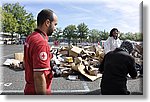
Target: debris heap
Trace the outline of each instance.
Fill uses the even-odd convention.
[[[56,76],[66,76],[70,77],[69,75],[73,73],[74,71],[77,72],[78,72],[86,77],[92,81],[93,81],[101,77],[103,75],[99,73],[98,68],[99,70],[98,65],[100,65],[101,62],[104,57],[104,53],[102,48],[99,46],[86,46],[82,48],[75,46],[70,46],[68,47],[62,47],[58,49],[52,48],[53,54],[54,55],[52,60],[54,64],[52,65],[53,69],[58,69],[53,72],[57,72],[54,75],[56,74]],[[61,71],[58,71],[59,70]]]

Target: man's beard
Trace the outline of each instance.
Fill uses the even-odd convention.
[[[53,31],[52,25],[51,23],[48,29],[47,35],[50,36],[52,35]]]

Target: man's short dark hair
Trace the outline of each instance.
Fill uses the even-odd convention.
[[[120,48],[125,49],[126,49],[129,54],[133,51],[133,45],[130,40],[127,40],[123,41],[120,47]]]
[[[41,26],[48,18],[51,22],[54,20],[53,15],[53,11],[49,9],[44,9],[38,14],[37,19],[37,26]]]
[[[113,28],[110,32],[110,35],[108,36],[112,37],[113,35],[113,31],[117,30],[117,32],[119,32],[117,28]]]

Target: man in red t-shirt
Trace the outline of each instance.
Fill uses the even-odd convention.
[[[52,74],[52,70],[50,66],[50,61],[52,57],[52,55],[50,52],[50,47],[48,44],[48,36],[52,35],[53,31],[56,29],[57,21],[57,17],[55,13],[52,10],[48,9],[44,9],[38,14],[37,19],[37,29],[35,29],[35,31],[27,37],[25,42],[24,49],[24,55],[25,73],[25,77],[26,83],[24,91],[24,94],[28,95],[45,94],[50,94],[51,92]]]

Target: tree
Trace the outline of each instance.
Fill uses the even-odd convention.
[[[133,34],[130,32],[126,33],[125,34],[125,39],[132,40],[134,40]]]
[[[125,40],[126,39],[126,35],[124,33],[120,33],[119,39],[120,37],[121,40]]]
[[[109,33],[104,30],[105,31],[101,31],[100,33],[101,37],[102,40],[106,40],[109,36]]]
[[[2,7],[0,7],[0,32],[2,32],[2,24],[1,26],[2,20]]]
[[[77,29],[75,25],[70,25],[66,27],[63,31],[63,33],[64,37],[68,39],[68,45],[70,45],[70,43],[71,39],[76,38],[77,38],[77,36],[76,29]]]
[[[63,35],[60,35],[62,32],[61,28],[56,28],[55,32],[52,34],[52,36],[54,39],[55,40],[59,40],[59,38]]]
[[[79,36],[79,37],[81,40],[82,43],[83,39],[86,39],[88,34],[89,28],[88,30],[88,26],[84,23],[82,23],[77,26],[78,31],[77,29]]]
[[[93,43],[98,41],[99,39],[100,41],[100,31],[96,29],[93,29],[89,31],[89,40],[93,42]]]
[[[141,33],[136,33],[137,42],[138,41],[143,41],[143,34]]]
[[[3,27],[2,25],[3,32],[6,32],[11,33],[11,38],[13,41],[13,36],[14,32],[17,32],[18,28],[18,24],[16,18],[14,18],[14,17],[11,13],[7,13],[4,11],[2,11],[2,17],[3,25],[2,23]]]
[[[16,20],[18,25],[17,27],[17,31],[13,32],[16,33],[17,33],[21,35],[21,34],[23,35],[27,35],[32,32],[35,27],[36,23],[35,25],[35,21],[31,12],[29,15],[24,8],[24,7],[19,5],[19,3],[9,4],[11,3],[5,3],[4,5],[3,3],[2,9],[5,13],[6,11],[6,16],[7,14],[9,15],[11,14],[12,15],[15,20],[16,18],[15,22]],[[8,25],[4,25],[6,24],[2,21],[3,26],[6,26],[3,28],[4,32],[6,28],[7,30],[7,27],[9,27]],[[9,19],[8,17],[7,19]],[[9,25],[11,26],[13,25]]]
[[[25,22],[22,23],[26,26],[24,27],[24,32],[23,31],[21,32],[21,31],[18,31],[18,33],[19,33],[26,36],[33,32],[34,29],[35,29],[36,26],[36,23],[35,22],[36,20],[35,21],[33,16],[32,13],[29,14],[27,14],[26,18],[25,18]],[[26,22],[26,23],[25,23]]]

